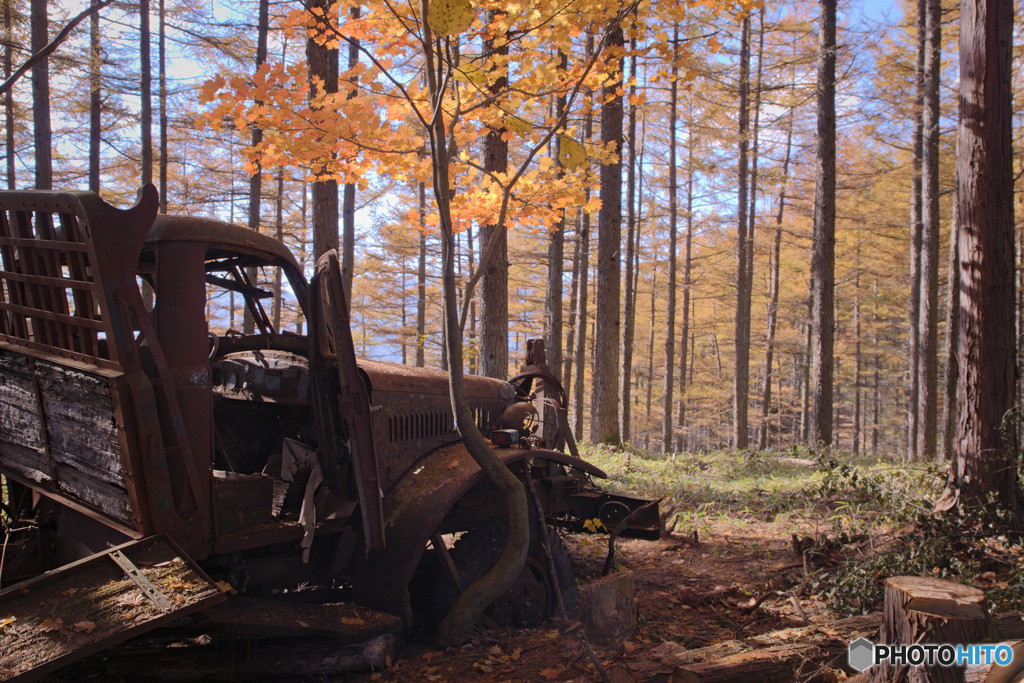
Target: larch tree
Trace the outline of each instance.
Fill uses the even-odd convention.
[[[50,84],[48,60],[42,59],[32,67],[33,121],[34,135],[35,167],[35,189],[51,189],[53,174],[52,151],[52,137],[50,103]],[[47,0],[30,0],[31,47],[34,54],[42,50],[48,42],[48,25]]]
[[[937,453],[938,380],[938,329],[939,307],[938,287],[940,227],[939,196],[940,107],[941,33],[942,11],[940,0],[926,0],[924,86],[923,90],[921,208],[922,223],[920,265],[920,302],[918,356],[918,381],[919,385],[917,455],[922,460],[934,459]]]
[[[602,89],[601,124],[601,143],[612,152],[612,158],[604,160],[600,169],[600,190],[601,206],[598,219],[597,244],[597,280],[594,347],[594,373],[592,381],[590,440],[595,443],[619,444],[621,440],[618,415],[619,393],[621,315],[620,306],[621,274],[622,170],[623,128],[622,55],[625,43],[622,25],[617,22],[610,30],[607,42],[608,55],[613,64],[610,75]]]
[[[668,453],[672,451],[673,423],[673,402],[676,322],[677,256],[678,230],[677,182],[677,137],[676,132],[678,96],[678,49],[679,35],[677,26],[673,34],[673,56],[671,70],[668,131],[669,135],[668,203],[669,219],[668,276],[665,349],[664,367],[665,387],[663,396],[662,451]]]
[[[736,285],[736,301],[734,323],[735,365],[733,395],[733,444],[736,449],[745,449],[748,445],[748,407],[750,339],[750,296],[747,290],[751,243],[748,220],[748,169],[749,123],[750,21],[749,16],[743,16],[740,32],[739,95],[737,178],[737,200]]]
[[[814,209],[814,234],[812,260],[813,296],[811,372],[810,441],[812,445],[832,446],[833,394],[835,230],[836,146],[835,83],[836,75],[836,0],[819,0],[819,49],[817,67],[817,117]]]
[[[959,501],[984,505],[991,493],[1006,508],[1020,511],[1017,430],[1008,421],[1015,406],[1016,340],[1011,327],[1014,316],[1014,255],[1011,54],[1014,4],[1009,0],[961,0],[959,117],[957,153],[959,248],[960,278],[958,410],[947,503]]]

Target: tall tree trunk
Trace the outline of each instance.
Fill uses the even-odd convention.
[[[959,364],[958,353],[960,304],[959,226],[956,201],[954,207],[950,230],[950,244],[948,262],[948,290],[946,310],[946,328],[945,369],[943,384],[944,406],[942,424],[942,446],[941,451],[943,459],[948,461],[952,458],[957,416],[957,381]]]
[[[739,141],[737,195],[736,302],[734,325],[735,363],[733,401],[733,430],[732,441],[735,449],[745,449],[748,444],[749,335],[749,299],[745,292],[748,262],[747,253],[749,239],[747,214],[748,208],[748,164],[749,120],[748,101],[750,58],[750,36],[749,15],[742,18],[741,33],[739,86]]]
[[[279,165],[276,176],[275,217],[275,236],[278,241],[283,240],[284,169]],[[282,298],[282,268],[274,268],[272,321],[275,332],[281,332]]]
[[[752,142],[749,187],[749,203],[747,237],[744,249],[746,262],[744,270],[745,280],[743,287],[742,315],[744,319],[745,349],[747,376],[747,399],[745,403],[749,404],[749,378],[751,323],[751,303],[753,284],[753,261],[757,207],[759,148],[759,127],[762,92],[762,78],[764,47],[764,7],[759,10],[759,27],[758,31],[759,43],[757,61],[757,69],[754,85],[753,123],[751,133]],[[765,374],[765,385],[770,385],[771,376],[770,366]],[[748,413],[749,408],[745,408],[744,413]]]
[[[314,263],[324,253],[339,246],[338,230],[339,214],[337,179],[315,180],[312,185],[311,218],[313,233],[313,257]],[[306,43],[306,51],[310,83],[310,99],[314,99],[313,84],[314,80],[322,80],[324,91],[329,94],[337,92],[338,84],[339,52],[337,48],[331,49],[324,43],[318,43],[314,36],[309,36]],[[306,10],[318,17],[326,17],[332,5],[329,0],[310,0]],[[326,41],[332,37],[332,31],[323,18],[318,18],[315,33]],[[313,171],[326,171],[326,164],[321,168]]]
[[[818,57],[816,161],[815,168],[815,211],[813,268],[815,285],[812,345],[812,414],[810,422],[810,438],[813,445],[832,446],[834,306],[835,201],[836,170],[835,161],[836,135],[835,105],[836,49],[836,0],[819,0],[819,53]]]
[[[938,355],[937,336],[939,311],[938,285],[940,228],[939,223],[939,98],[941,43],[941,0],[927,0],[926,39],[924,82],[922,180],[922,214],[921,293],[919,326],[918,367],[919,394],[917,455],[919,459],[934,459],[937,451],[937,414],[938,400],[937,359]]]
[[[633,378],[632,366],[635,331],[636,287],[634,277],[635,246],[634,241],[637,230],[636,219],[636,121],[636,109],[635,98],[637,77],[636,36],[630,40],[630,70],[629,105],[627,144],[628,155],[627,164],[627,221],[625,289],[623,299],[622,368],[620,394],[620,434],[623,442],[628,443],[632,441],[631,422],[631,386]]]
[[[959,488],[961,499],[982,505],[990,492],[1005,506],[1019,511],[1016,431],[1004,422],[1015,403],[1015,337],[1007,328],[1013,319],[1014,285],[1013,255],[1014,247],[1012,148],[1012,60],[1013,4],[1011,0],[962,0],[960,39],[960,93],[957,166],[960,269],[960,320],[957,430],[951,472],[952,483]]]
[[[548,356],[547,361],[552,373],[557,376],[561,373],[562,363],[563,331],[563,292],[565,225],[565,210],[563,209],[557,225],[549,236],[547,260],[548,264],[545,304],[545,316],[547,335],[545,346]],[[555,120],[561,120],[565,112],[567,98],[565,92],[560,92],[555,99]],[[560,137],[556,135],[552,139],[552,153],[556,164],[561,170],[560,149],[561,151]],[[567,68],[567,56],[563,53],[559,53],[560,68]],[[559,176],[563,175],[560,169]]]
[[[963,500],[983,505],[989,492],[1010,509],[1019,510],[1016,431],[1004,422],[1015,403],[1015,361],[1014,336],[1007,328],[1013,319],[1014,285],[1013,256],[1014,231],[1013,216],[1011,51],[1013,24],[1013,3],[1009,0],[962,0],[960,40],[960,94],[957,162],[960,277],[958,416],[951,477]]]
[[[677,440],[676,451],[682,453],[685,449],[685,436],[687,432],[686,415],[687,401],[686,394],[688,381],[692,378],[692,371],[688,374],[687,370],[688,342],[690,334],[691,282],[693,233],[694,226],[693,217],[694,161],[695,138],[693,132],[693,107],[691,99],[689,103],[688,120],[691,124],[687,132],[686,231],[684,246],[682,325],[680,339],[679,399],[677,421],[679,435]]]
[[[656,313],[657,268],[652,268],[651,292],[649,313],[650,325],[648,344],[648,357],[646,397],[646,410],[645,419],[646,425],[645,450],[649,449],[651,425],[654,361],[655,317]]]
[[[99,11],[94,11],[90,18],[90,118],[89,141],[89,190],[99,193],[100,189],[100,178],[101,114],[102,108],[101,85],[101,67],[102,61],[100,44]],[[5,12],[9,12],[9,0],[4,1]],[[100,0],[93,0],[93,6],[98,4]]]
[[[35,185],[37,189],[52,189],[52,135],[50,119],[48,60],[44,59],[35,64],[32,69],[33,118],[35,162]],[[31,40],[32,52],[36,53],[48,43],[48,27],[47,0],[31,0],[30,4]]]
[[[810,405],[811,401],[810,384],[810,376],[812,345],[814,296],[814,275],[812,271],[809,281],[808,295],[806,304],[807,312],[806,322],[803,327],[804,335],[804,347],[802,357],[802,362],[800,382],[800,408],[801,412],[800,425],[800,442],[806,445],[810,445]]]
[[[908,457],[916,459],[918,452],[917,443],[920,415],[919,411],[920,379],[919,351],[920,335],[919,331],[921,288],[921,258],[923,225],[922,218],[922,175],[924,73],[926,43],[925,17],[927,0],[917,0],[917,48],[915,68],[915,87],[911,203],[910,279],[911,283],[909,319],[910,323],[909,340],[909,373],[907,407],[907,425]]]
[[[351,293],[354,274],[355,213],[356,193],[356,183],[349,182],[344,185],[343,192],[342,211],[341,262],[344,289],[347,303],[351,304]],[[348,45],[348,67],[350,71],[358,65],[359,59],[359,39],[352,39]],[[361,13],[361,6],[357,4],[350,7],[350,16],[355,20],[359,20]],[[357,95],[357,90],[354,82],[348,96],[349,100]]]
[[[576,270],[578,274],[578,292],[575,312],[575,347],[573,351],[573,360],[575,377],[573,387],[573,429],[576,436],[581,436],[583,432],[584,398],[585,394],[586,342],[588,319],[590,228],[591,218],[589,212],[582,208],[579,211],[579,227],[576,247],[578,251]],[[593,133],[593,120],[590,112],[585,112],[583,118],[583,144],[589,143]],[[588,32],[584,57],[589,60],[595,48],[593,32]],[[593,93],[588,87],[585,91],[585,101],[593,102]],[[589,186],[584,189],[585,205],[590,202],[590,191]]]
[[[166,66],[166,29],[165,0],[159,0],[158,9],[159,14],[158,21],[158,80],[158,96],[160,108],[159,127],[159,151],[158,172],[159,180],[160,212],[166,214],[168,207],[167,188],[168,180],[168,122],[167,99]]]
[[[261,223],[262,166],[257,158],[254,172],[250,175],[249,184],[248,227],[252,230],[259,232]],[[260,0],[258,12],[257,35],[257,49],[255,61],[256,72],[266,62],[268,49],[269,15],[269,0]],[[245,307],[243,322],[243,333],[252,334],[255,328],[255,322],[248,307]],[[263,129],[253,126],[251,133],[251,145],[254,150],[261,144],[263,137]],[[254,281],[256,272],[254,268],[248,268],[247,271],[249,279]],[[309,75],[312,79],[312,65]]]
[[[771,260],[771,285],[767,321],[767,333],[764,368],[764,380],[761,405],[761,418],[757,446],[760,451],[768,447],[769,415],[772,398],[771,380],[778,312],[782,228],[786,198],[787,185],[792,151],[793,123],[793,113],[791,111],[788,122],[786,150],[780,184],[778,210],[775,217],[776,221]]]
[[[873,376],[872,434],[871,445],[871,454],[873,458],[877,457],[880,434],[879,416],[880,412],[880,360],[878,326],[878,282],[876,277],[872,285],[872,297],[873,301],[872,322],[873,366],[874,371]]]
[[[425,183],[419,182],[419,228],[417,272],[417,311],[416,334],[416,350],[415,363],[417,367],[425,367],[426,315],[426,206]]]
[[[579,279],[577,306],[575,313],[576,331],[574,357],[573,412],[573,429],[575,434],[582,435],[584,410],[587,326],[588,322],[589,256],[590,214],[581,208],[580,226],[578,238],[579,259],[578,263]],[[585,135],[590,121],[585,121],[584,125]],[[585,193],[586,200],[589,201],[589,188]]]
[[[12,190],[16,189],[16,183],[14,120],[13,89],[9,89],[4,95],[5,113],[6,179],[8,189]],[[9,79],[12,73],[12,54],[14,45],[13,32],[13,20],[11,8],[12,0],[4,0],[3,5],[4,41],[4,79]]]
[[[576,217],[577,230],[573,242],[573,251],[569,308],[566,333],[565,351],[561,373],[562,384],[567,396],[573,396],[573,386],[572,382],[575,351],[576,314],[579,291],[579,274],[580,253],[579,226],[582,210],[578,210]]]
[[[860,256],[860,242],[857,238],[854,272],[854,360],[854,375],[853,379],[854,405],[852,424],[852,451],[855,456],[860,454],[861,424],[861,303],[860,280],[861,275]]]
[[[139,0],[140,25],[140,83],[141,117],[140,121],[141,133],[141,183],[146,184],[152,182],[153,160],[152,133],[152,87],[150,12],[150,0]]]
[[[672,429],[676,323],[675,319],[676,311],[678,219],[677,196],[677,146],[676,133],[678,89],[678,27],[675,27],[673,37],[673,54],[669,109],[669,179],[668,183],[669,221],[669,258],[667,297],[664,378],[662,433],[662,451],[666,453],[672,452],[673,427]]]
[[[468,369],[470,374],[477,374],[478,370],[479,350],[479,346],[477,338],[477,301],[476,297],[471,297],[469,308],[468,335],[470,350],[470,355]],[[466,231],[466,236],[468,267],[469,272],[474,272],[474,238],[472,229],[472,225],[468,225]]]
[[[597,273],[594,350],[595,370],[592,380],[590,439],[592,443],[606,443],[618,445],[621,441],[618,418],[620,358],[619,350],[621,327],[620,313],[622,192],[621,181],[623,138],[623,61],[618,57],[615,72],[603,85],[603,104],[601,108],[601,142],[615,151],[615,160],[602,164],[600,172],[601,205],[598,222]],[[607,48],[612,55],[622,54],[624,45],[624,33],[620,22],[608,29]]]
[[[508,346],[508,256],[506,231],[490,225],[481,225],[479,231],[481,254],[486,252],[492,239],[497,239],[500,243],[486,267],[480,280],[480,353],[479,366],[481,375],[502,379],[508,378],[509,351]],[[505,128],[488,128],[484,144],[484,171],[493,174],[506,173],[508,161],[508,144],[505,138]],[[503,36],[496,47],[494,39],[484,39],[482,49],[484,54],[493,54],[500,57],[508,55],[508,40]],[[496,97],[508,89],[507,72],[504,66],[496,68],[501,70],[501,75],[494,79],[489,89],[491,97]],[[493,10],[488,12],[485,23],[489,25],[497,20],[504,12]]]

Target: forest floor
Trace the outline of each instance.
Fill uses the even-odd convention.
[[[931,514],[929,501],[936,496],[943,478],[940,469],[853,461],[840,455],[792,452],[689,455],[676,461],[646,459],[597,449],[584,456],[610,473],[609,489],[660,498],[667,529],[661,540],[619,539],[616,544],[616,568],[632,570],[636,587],[637,628],[633,638],[610,644],[594,644],[599,661],[614,681],[669,681],[673,668],[667,653],[818,623],[879,609],[884,577],[900,574],[924,574],[971,583],[986,590],[993,613],[1021,608],[1024,591],[1024,550],[991,523],[967,517],[944,519]],[[552,624],[538,629],[477,631],[469,644],[442,652],[426,644],[411,644],[387,669],[357,677],[361,681],[601,681],[598,671],[575,635]],[[608,550],[606,535],[566,535],[578,579],[583,584],[600,576]],[[837,667],[824,680],[844,680],[848,675]]]

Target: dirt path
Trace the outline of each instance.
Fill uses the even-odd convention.
[[[707,533],[694,545],[691,538],[671,537],[656,541],[625,539],[618,542],[617,564],[634,572],[637,596],[638,628],[633,640],[595,649],[606,669],[622,669],[638,681],[667,680],[672,670],[651,653],[663,641],[674,641],[691,648],[804,624],[789,599],[772,597],[753,613],[743,608],[772,590],[785,591],[802,579],[802,563],[791,547],[790,530],[771,523],[744,521]],[[389,670],[359,677],[360,681],[599,681],[597,671],[575,638],[564,636],[552,628],[478,632],[471,642],[459,650],[438,651],[424,645],[409,646]],[[604,536],[569,536],[567,541],[581,583],[599,576],[608,550]],[[803,599],[799,606],[813,619],[824,607],[816,601]]]

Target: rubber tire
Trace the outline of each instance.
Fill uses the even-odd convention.
[[[461,536],[449,551],[459,575],[461,585],[466,588],[481,577],[494,566],[504,547],[508,536],[508,517],[494,517],[478,524]],[[579,595],[571,558],[567,548],[555,529],[547,526],[550,546],[556,574],[566,610],[572,609],[578,600]],[[530,542],[527,559],[527,567],[532,571],[539,572],[549,591],[539,619],[521,619],[515,623],[505,623],[497,622],[497,626],[528,627],[538,626],[554,614],[555,602],[551,593],[546,571],[541,571],[546,564],[543,548],[536,521],[530,519]],[[447,574],[442,568],[435,573],[432,614],[437,624],[450,611],[456,600],[456,591]],[[493,619],[494,605],[484,612]]]

